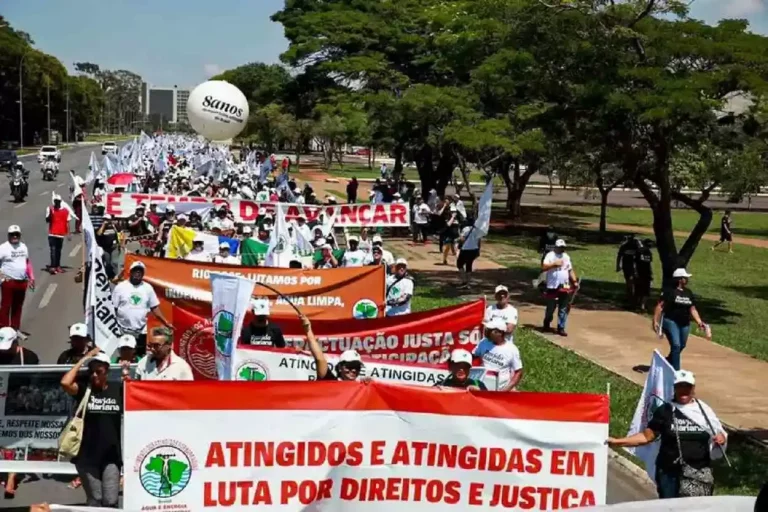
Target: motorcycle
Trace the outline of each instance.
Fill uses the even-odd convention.
[[[42,169],[43,179],[42,177],[43,181],[53,181],[54,179],[54,172],[52,168],[47,166]]]
[[[27,193],[27,181],[25,176],[20,172],[14,172],[12,176],[10,181],[11,187],[11,193],[14,198],[14,202],[18,203],[24,201],[26,197]]]

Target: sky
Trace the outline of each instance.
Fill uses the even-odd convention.
[[[177,86],[190,88],[221,71],[254,61],[276,63],[287,46],[281,25],[271,22],[269,17],[283,6],[282,0],[0,0],[0,13],[16,28],[30,33],[38,49],[55,56],[72,71],[74,62],[91,62],[109,69],[126,69],[139,74],[151,85],[162,87]],[[749,19],[753,31],[768,35],[768,0],[694,0],[691,6],[691,16],[713,23],[727,16]]]

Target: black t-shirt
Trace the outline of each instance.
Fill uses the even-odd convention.
[[[99,467],[112,462],[122,467],[121,442],[121,421],[123,410],[123,394],[122,383],[110,382],[106,389],[98,392],[92,390],[85,414],[82,443],[77,457],[73,461],[82,462]],[[75,399],[76,403],[75,410],[82,400],[88,387],[88,377],[78,378],[78,393]]]
[[[684,327],[690,324],[690,311],[691,307],[695,306],[695,301],[693,293],[688,289],[668,288],[662,291],[661,299],[663,303],[663,309],[664,317],[677,323],[679,326]]]
[[[710,465],[710,459],[709,440],[711,436],[706,429],[690,420],[680,410],[674,409],[674,417],[679,428],[680,448],[678,448],[677,439],[675,433],[675,421],[673,421],[673,406],[669,404],[664,404],[655,411],[646,428],[651,429],[661,441],[659,453],[655,464],[665,472],[675,473],[681,469],[677,462],[681,451],[685,463],[695,468],[700,469]]]
[[[257,346],[273,346],[277,348],[284,348],[286,344],[283,334],[280,328],[276,325],[270,323],[265,326],[255,326],[251,324],[244,326],[241,332],[241,338],[240,342],[243,344]]]
[[[484,391],[488,390],[486,385],[481,381],[474,379],[468,378],[461,382],[455,379],[454,375],[449,375],[446,379],[441,382],[435,384],[435,387],[439,386],[444,387],[466,388],[470,386],[477,386],[480,390]]]
[[[318,380],[338,381],[340,380],[336,374],[329,367],[325,376]]]
[[[724,216],[721,220],[721,234],[729,234],[731,229],[731,221],[729,217]]]
[[[21,350],[23,353],[23,363],[22,360],[22,354],[18,351],[11,353],[0,353],[0,365],[39,365],[39,359],[36,353],[22,346]]]
[[[653,254],[650,248],[643,246],[637,251],[636,258],[636,270],[639,277],[641,278],[650,280],[652,276],[652,268]]]
[[[635,259],[638,248],[638,242],[634,239],[629,239],[620,245],[618,257],[621,259],[621,264],[622,268],[625,273],[630,273],[634,271]]]
[[[87,348],[85,352],[77,352],[70,348],[71,349],[64,350],[59,356],[56,364],[74,364],[81,360],[87,352]]]

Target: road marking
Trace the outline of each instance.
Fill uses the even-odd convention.
[[[49,191],[44,191],[40,193],[39,196],[43,196],[48,194],[51,192]]]
[[[77,243],[69,254],[69,256],[70,258],[75,257],[80,250],[82,246],[82,244],[81,243]]]
[[[65,185],[63,184],[65,183],[59,183],[57,186],[57,188],[59,188]]]
[[[20,203],[14,206],[15,209],[21,208],[21,207],[25,206],[26,203],[22,202],[24,203]]]
[[[45,308],[49,303],[58,286],[55,282],[48,285],[48,286],[44,294],[38,307],[40,309]]]

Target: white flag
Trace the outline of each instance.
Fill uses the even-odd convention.
[[[631,436],[644,430],[656,410],[666,402],[672,402],[674,395],[674,369],[658,351],[654,350],[650,369],[627,436]],[[660,442],[658,439],[652,443],[636,448],[626,449],[631,453],[642,460],[651,479],[655,481],[655,461],[659,450]]]
[[[470,232],[467,240],[472,240],[473,242],[477,242],[488,234],[490,226],[491,211],[493,190],[493,183],[491,179],[487,184],[482,196],[481,197],[478,209],[478,214],[474,224],[473,228]]]
[[[216,346],[215,359],[219,380],[232,380],[231,364],[233,350],[239,340],[243,322],[247,311],[250,306],[254,288],[254,282],[241,277],[222,273],[211,273],[210,277],[212,292],[212,312],[215,348]]]
[[[284,211],[285,203],[277,203],[275,210],[275,223],[266,257],[266,266],[275,267],[288,268],[291,260],[294,259],[295,245],[288,229],[289,224],[286,220]]]
[[[99,174],[100,169],[96,158],[94,152],[91,152],[89,164],[89,171],[86,176],[85,183],[88,184],[94,181],[96,176]]]

